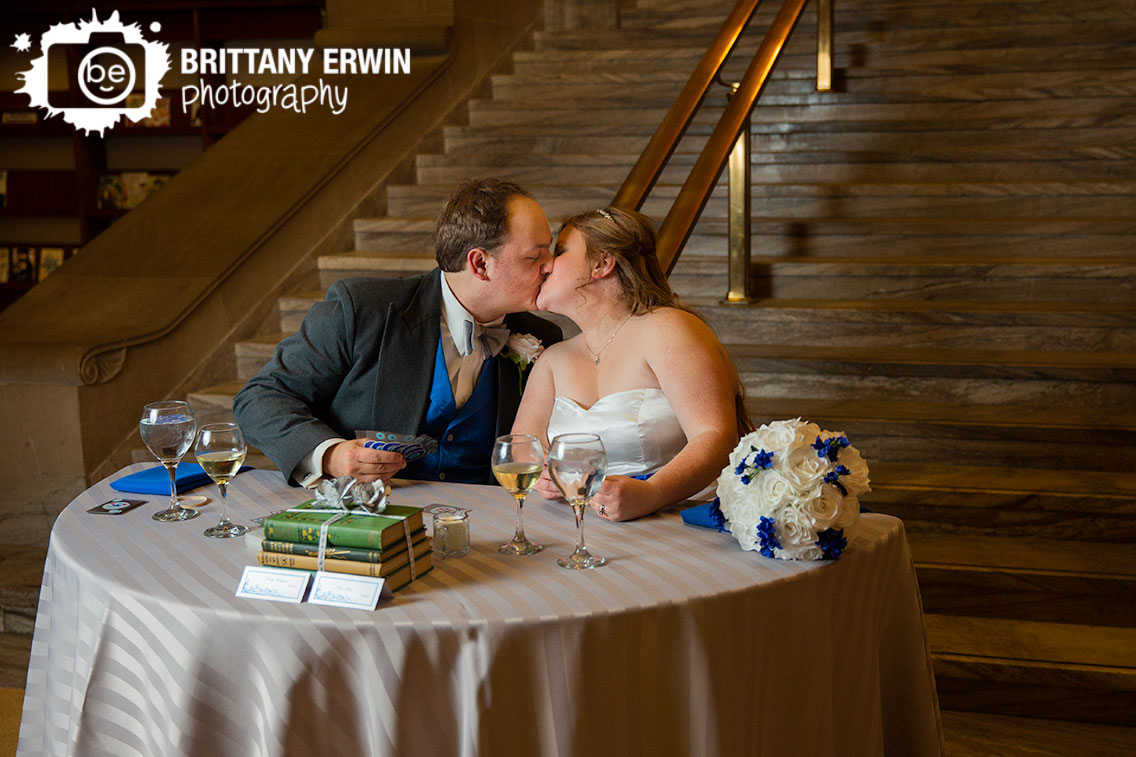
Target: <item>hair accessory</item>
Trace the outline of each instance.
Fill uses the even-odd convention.
[[[600,214],[608,220],[614,222],[614,218],[606,209],[600,208],[601,209],[596,209],[596,213]]]

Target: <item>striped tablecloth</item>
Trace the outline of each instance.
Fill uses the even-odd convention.
[[[770,755],[941,754],[942,734],[917,585],[900,520],[868,514],[844,557],[836,563],[789,563],[742,552],[728,535],[684,525],[675,511],[624,524],[588,519],[584,531],[590,551],[610,558],[609,565],[591,572],[564,571],[554,563],[575,544],[571,509],[532,496],[525,512],[527,535],[547,548],[530,557],[499,556],[494,547],[511,537],[515,516],[511,498],[501,488],[414,482],[395,488],[393,502],[416,505],[447,503],[470,508],[473,550],[468,557],[446,560],[373,612],[240,599],[233,595],[244,565],[254,564],[260,537],[210,541],[200,533],[219,516],[215,501],[194,521],[166,524],[148,517],[167,504],[162,496],[123,516],[91,515],[86,510],[115,496],[108,481],[145,466],[132,466],[90,488],[67,507],[54,525],[39,604],[19,740],[21,755],[511,755]],[[236,522],[300,503],[304,493],[287,487],[276,472],[248,471],[231,485],[230,506]]]

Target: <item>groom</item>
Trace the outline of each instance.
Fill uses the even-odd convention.
[[[521,397],[518,365],[505,346],[509,334],[534,336],[546,345],[561,339],[559,327],[524,311],[535,310],[540,286],[552,268],[550,225],[538,204],[517,184],[492,178],[466,181],[450,193],[436,225],[435,254],[439,267],[426,274],[400,279],[355,278],[338,281],[307,314],[298,332],[282,341],[270,362],[234,397],[234,415],[250,443],[265,451],[290,483],[311,487],[323,476],[351,475],[362,481],[394,476],[473,483],[489,483],[491,450],[495,436],[509,432]],[[438,441],[438,450],[408,465],[400,453],[365,448],[356,429],[429,436]]]

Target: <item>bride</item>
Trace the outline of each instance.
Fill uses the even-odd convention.
[[[752,429],[742,403],[738,377],[722,345],[704,321],[677,302],[655,255],[655,231],[650,218],[633,211],[605,207],[567,218],[556,242],[554,269],[541,287],[538,309],[566,315],[580,327],[581,334],[548,348],[532,368],[512,432],[533,434],[544,442],[564,432],[598,433],[608,453],[608,475],[591,504],[600,516],[611,520],[631,520],[695,495],[716,481],[740,435]],[[560,497],[546,470],[535,488],[546,500]]]

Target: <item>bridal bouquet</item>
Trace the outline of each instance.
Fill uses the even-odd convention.
[[[867,464],[845,435],[821,430],[816,424],[804,422],[799,419],[768,423],[741,439],[718,481],[718,505],[723,520],[744,550],[757,550],[767,557],[796,560],[839,559],[858,521],[859,495],[870,490]]]

